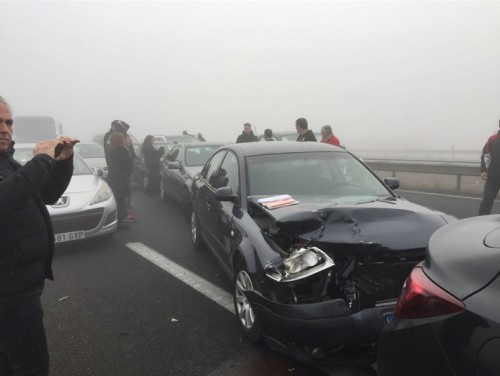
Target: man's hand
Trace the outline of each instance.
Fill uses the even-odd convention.
[[[480,176],[482,180],[485,180],[486,182],[487,178],[487,172],[481,172]]]
[[[66,136],[62,136],[58,139],[45,141],[41,141],[37,143],[33,151],[34,155],[42,154],[46,154],[57,161],[61,161],[70,158],[73,154],[73,148],[75,144],[79,142],[79,140]],[[55,154],[55,150],[58,145],[63,145],[63,148],[60,154],[56,158]]]
[[[75,144],[79,142],[80,142],[80,140],[67,136],[62,136],[59,138],[59,142],[60,140],[64,146],[61,153],[57,156],[55,158],[56,161],[60,161],[65,160],[69,158],[73,155],[73,149]]]

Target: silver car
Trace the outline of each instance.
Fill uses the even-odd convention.
[[[106,180],[108,173],[108,168],[105,157],[104,148],[100,144],[94,143],[79,143],[74,146],[76,151],[94,171],[98,171],[99,168],[103,171],[102,177]]]
[[[109,185],[95,173],[79,155],[74,153],[74,171],[70,184],[56,204],[47,206],[52,220],[55,236],[55,242],[59,243],[96,237],[112,237],[117,228],[117,212],[115,199]],[[33,158],[33,152],[34,144],[16,144],[14,158],[23,165]]]

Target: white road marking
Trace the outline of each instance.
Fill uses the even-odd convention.
[[[234,313],[233,296],[219,287],[202,278],[159,253],[143,244],[139,242],[135,242],[133,243],[127,243],[126,246],[133,251],[162,269],[210,299],[232,313]]]

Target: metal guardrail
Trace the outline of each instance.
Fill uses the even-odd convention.
[[[420,173],[446,175],[456,176],[456,192],[458,193],[462,191],[462,176],[469,176],[478,177],[480,174],[479,162],[461,161],[443,161],[421,160],[400,160],[363,158],[363,161],[374,170],[391,172],[392,176],[396,178],[397,172]]]

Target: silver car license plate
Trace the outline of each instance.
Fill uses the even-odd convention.
[[[84,239],[85,237],[85,233],[82,229],[82,231],[77,231],[62,233],[55,234],[55,243],[58,243],[70,241]]]

